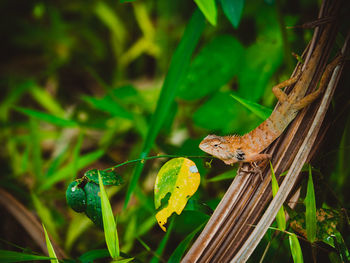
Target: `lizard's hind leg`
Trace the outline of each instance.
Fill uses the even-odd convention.
[[[301,74],[301,67],[299,67],[299,68],[296,75],[293,77],[278,84],[272,88],[272,91],[280,103],[282,103],[286,101],[288,96],[282,89],[297,82]]]
[[[315,91],[307,95],[303,98],[295,103],[294,106],[296,110],[300,110],[308,105],[314,101],[323,91],[326,87],[332,74],[335,67],[340,63],[341,63],[344,58],[342,55],[338,55],[330,64],[328,64],[322,76],[320,81],[319,88]]]

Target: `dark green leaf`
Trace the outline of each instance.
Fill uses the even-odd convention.
[[[169,263],[173,263],[180,262],[183,255],[190,243],[194,237],[205,225],[206,224],[202,224],[193,231],[193,232],[186,236],[186,238],[182,240],[170,257],[168,261]]]
[[[106,185],[113,185],[118,186],[124,183],[124,182],[123,178],[114,171],[106,171],[94,169],[87,171],[84,175],[90,180],[98,184],[99,182],[98,176],[98,172],[100,173],[102,180],[103,184]]]
[[[94,249],[96,250],[91,250],[85,253],[79,257],[79,260],[83,263],[88,263],[92,262],[97,259],[107,258],[110,256],[108,250],[106,249]]]
[[[168,113],[169,108],[176,94],[179,87],[186,76],[192,54],[198,42],[205,25],[204,17],[197,9],[188,24],[182,39],[177,48],[173,56],[168,73],[164,81],[163,86],[158,101],[156,109],[152,117],[146,139],[143,146],[140,158],[145,158],[151,149]],[[125,199],[125,203],[124,206],[126,207],[134,190],[143,169],[143,162],[140,162],[136,167],[130,181]]]
[[[112,115],[112,116],[116,116],[128,119],[132,119],[132,115],[126,110],[122,107],[114,100],[109,96],[105,96],[104,98],[98,99],[93,97],[85,96],[84,95],[83,100],[84,100],[92,105],[96,108],[100,110],[108,113]]]
[[[178,95],[180,98],[188,100],[199,99],[217,90],[230,81],[238,72],[240,70],[242,58],[245,52],[243,46],[234,37],[227,35],[223,35],[217,37],[212,41],[206,45],[194,59],[189,68],[188,74],[184,82],[180,87]]]
[[[224,12],[226,16],[234,27],[237,28],[239,24],[242,12],[244,5],[245,0],[221,0],[221,4]]]

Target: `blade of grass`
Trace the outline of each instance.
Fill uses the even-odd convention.
[[[51,214],[49,209],[44,205],[34,193],[32,193],[31,196],[33,204],[38,215],[42,222],[46,225],[52,236],[55,240],[58,240],[58,236],[59,237],[56,229],[55,222]]]
[[[276,216],[276,219],[278,227],[281,231],[285,231],[286,227],[286,220],[283,205],[282,205],[278,212]],[[271,175],[271,179],[273,198],[276,195],[279,189],[278,183],[275,176],[274,170],[270,161]]]
[[[214,26],[216,25],[217,21],[217,9],[216,5],[215,0],[194,0],[194,1],[202,12],[208,21]]]
[[[113,214],[111,206],[106,192],[104,188],[100,172],[98,172],[101,200],[102,213],[103,223],[104,230],[107,247],[111,257],[115,259],[120,256],[119,246],[119,242],[116,224]]]
[[[146,139],[143,146],[140,158],[145,158],[148,154],[153,144],[168,113],[170,107],[175,97],[178,88],[186,76],[193,52],[205,27],[205,21],[203,16],[198,9],[197,9],[192,16],[191,20],[187,26],[183,36],[172,58],[168,73],[164,81],[162,89],[158,100],[156,109],[152,117],[150,125],[148,130]],[[143,169],[144,164],[141,162],[136,167],[130,181],[125,199],[124,207],[125,209],[134,190]]]
[[[39,183],[43,178],[43,173],[42,169],[43,165],[41,152],[40,137],[39,139],[40,133],[38,125],[38,124],[36,120],[32,118],[30,118],[30,123],[29,121],[30,127],[31,147],[32,155],[33,171],[37,180],[38,179]]]
[[[31,87],[30,91],[34,99],[44,108],[49,112],[52,114],[63,118],[65,116],[65,112],[55,99],[45,90],[41,88],[35,83],[33,83],[33,87]]]
[[[271,109],[263,106],[257,103],[244,99],[233,94],[231,94],[231,97],[248,109],[250,111],[263,120],[265,120],[271,115],[272,111]]]
[[[31,109],[29,109],[18,107],[14,107],[15,110],[28,116],[47,122],[53,124],[57,126],[64,127],[74,127],[78,125],[78,123],[73,120],[66,119],[59,117],[43,112]]]
[[[42,183],[38,189],[39,193],[40,192],[47,190],[54,184],[62,180],[69,178],[74,179],[76,175],[72,174],[71,174],[74,164],[75,163],[71,162],[70,163],[48,178]],[[104,154],[104,150],[98,150],[84,155],[80,157],[77,161],[77,169],[79,170],[83,168],[92,163],[98,159]]]
[[[51,258],[55,258],[50,260],[51,262],[52,263],[59,263],[59,262],[56,255],[50,240],[48,234],[44,225],[43,223],[44,234],[45,232],[46,246],[47,244],[48,253],[50,257]]]
[[[289,241],[291,252],[293,259],[294,263],[303,263],[303,257],[302,252],[299,241],[295,234],[291,234],[290,236],[289,234]]]
[[[314,188],[312,176],[311,165],[309,165],[309,177],[307,187],[307,193],[304,201],[306,209],[306,225],[307,239],[312,243],[315,241],[316,237],[316,229],[317,225],[316,212],[316,205]]]
[[[157,263],[159,262],[164,250],[169,239],[171,232],[172,234],[172,229],[174,225],[174,219],[170,220],[170,223],[166,233],[163,238],[159,244],[157,249],[155,252],[155,254],[151,260],[150,263]]]
[[[28,254],[22,252],[18,252],[5,250],[0,250],[0,262],[5,263],[19,262],[28,261],[46,260],[50,260],[50,258],[51,257]]]
[[[168,261],[168,263],[173,263],[180,262],[181,259],[188,246],[194,237],[205,225],[205,223],[198,227],[192,232],[190,234],[186,236],[186,238],[181,241],[181,242],[174,251],[170,257]]]

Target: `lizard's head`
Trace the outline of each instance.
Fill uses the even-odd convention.
[[[199,146],[200,149],[209,154],[222,160],[226,163],[226,160],[231,160],[234,156],[230,147],[230,144],[225,137],[218,136],[214,135],[209,135],[203,139]]]

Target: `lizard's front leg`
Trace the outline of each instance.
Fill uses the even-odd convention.
[[[299,68],[296,75],[293,77],[278,84],[272,88],[272,90],[274,94],[280,103],[282,103],[286,101],[288,96],[287,95],[282,89],[297,82],[301,74],[301,67],[299,67]]]
[[[326,87],[332,74],[335,67],[340,63],[341,63],[344,58],[342,55],[338,55],[330,64],[328,64],[322,76],[320,81],[319,88],[315,91],[307,95],[303,98],[295,103],[293,105],[296,110],[300,110],[308,105],[313,102]]]

